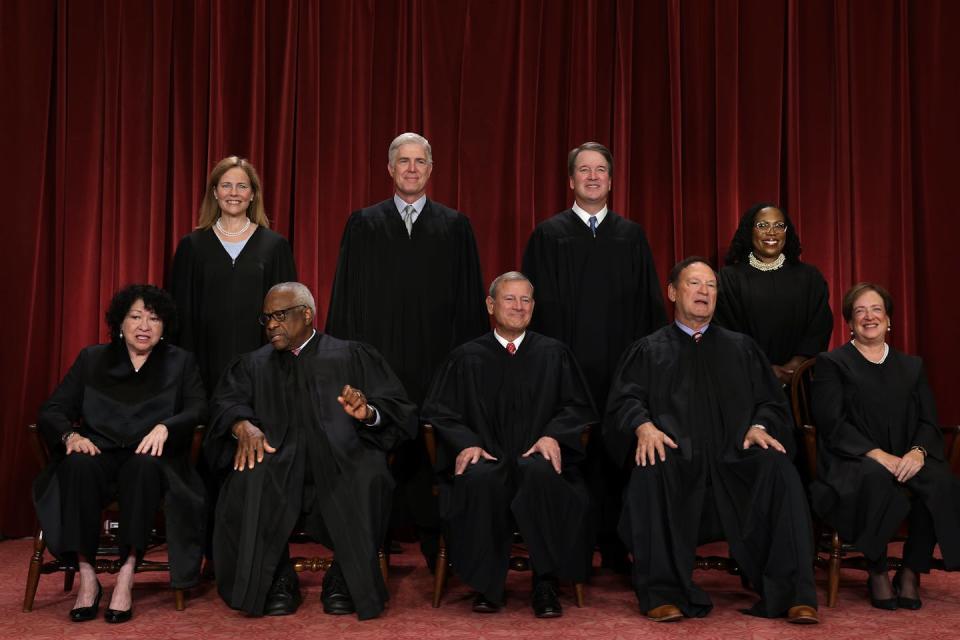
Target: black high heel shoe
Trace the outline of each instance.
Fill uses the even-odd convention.
[[[97,615],[100,601],[103,591],[99,581],[97,582],[98,588],[96,598],[91,606],[73,608],[69,614],[71,621],[76,622],[83,622],[93,620]]]
[[[875,598],[872,583],[872,575],[870,575],[867,580],[867,584],[870,602],[873,607],[885,610],[896,610],[898,602],[896,597],[881,599]]]
[[[131,608],[123,611],[107,608],[105,611],[104,618],[107,623],[117,624],[129,621],[132,617],[132,605]]]
[[[897,597],[897,607],[910,610],[919,610],[922,606],[922,601],[918,598],[909,598],[901,596],[901,588],[902,576],[901,571],[897,571],[892,584]],[[919,596],[919,574],[915,573],[916,579],[915,591]]]

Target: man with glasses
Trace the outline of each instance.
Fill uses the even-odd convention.
[[[270,344],[236,359],[226,370],[211,401],[211,425],[205,441],[205,453],[212,467],[229,472],[217,505],[213,545],[218,591],[228,605],[252,615],[282,615],[294,613],[301,602],[297,577],[290,562],[287,541],[301,517],[304,531],[335,552],[334,563],[324,576],[321,600],[326,614],[357,613],[361,620],[378,616],[388,595],[380,572],[377,552],[385,536],[394,484],[386,464],[385,452],[416,434],[415,410],[386,361],[374,350],[360,343],[343,341],[317,332],[314,327],[316,307],[310,291],[301,283],[282,283],[269,289],[260,318]]]

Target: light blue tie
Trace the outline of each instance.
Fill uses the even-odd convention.
[[[597,221],[597,216],[590,216],[588,220],[592,234],[594,238],[596,237]]]

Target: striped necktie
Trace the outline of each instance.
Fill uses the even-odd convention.
[[[415,212],[414,206],[408,204],[404,209],[403,215],[403,219],[406,229],[408,233],[408,237],[413,235],[412,234],[413,216]]]
[[[597,216],[590,216],[588,220],[592,234],[594,238],[596,237],[597,223]]]

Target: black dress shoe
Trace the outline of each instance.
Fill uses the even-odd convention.
[[[274,581],[267,595],[264,611],[264,615],[272,616],[289,615],[295,613],[302,602],[302,598],[298,582],[298,578],[291,572],[283,571]]]
[[[344,577],[338,564],[334,562],[327,571],[324,577],[321,596],[324,613],[332,615],[342,615],[355,613],[355,606]]]
[[[70,619],[74,622],[82,622],[92,620],[97,616],[100,601],[103,591],[99,581],[97,582],[98,588],[94,602],[91,606],[83,607],[78,607],[71,610],[69,614]]]
[[[128,622],[132,617],[132,605],[131,608],[123,611],[109,608],[105,610],[104,618],[107,623],[116,624]]]
[[[535,584],[532,599],[532,606],[534,613],[537,618],[554,618],[562,616],[562,607],[560,602],[556,583],[552,580],[540,580]]]
[[[908,598],[901,595],[901,588],[902,574],[898,570],[893,580],[893,587],[897,597],[896,601],[899,608],[910,610],[919,610],[922,606],[922,601],[918,598]],[[916,583],[914,590],[919,596],[919,575],[915,573],[916,577]]]
[[[897,610],[897,598],[895,597],[881,599],[874,597],[873,584],[871,577],[868,577],[867,584],[869,595],[871,605],[876,608],[886,610]]]
[[[487,614],[490,613],[495,613],[499,611],[501,607],[488,599],[481,593],[478,592],[474,598],[472,607],[474,612]]]

